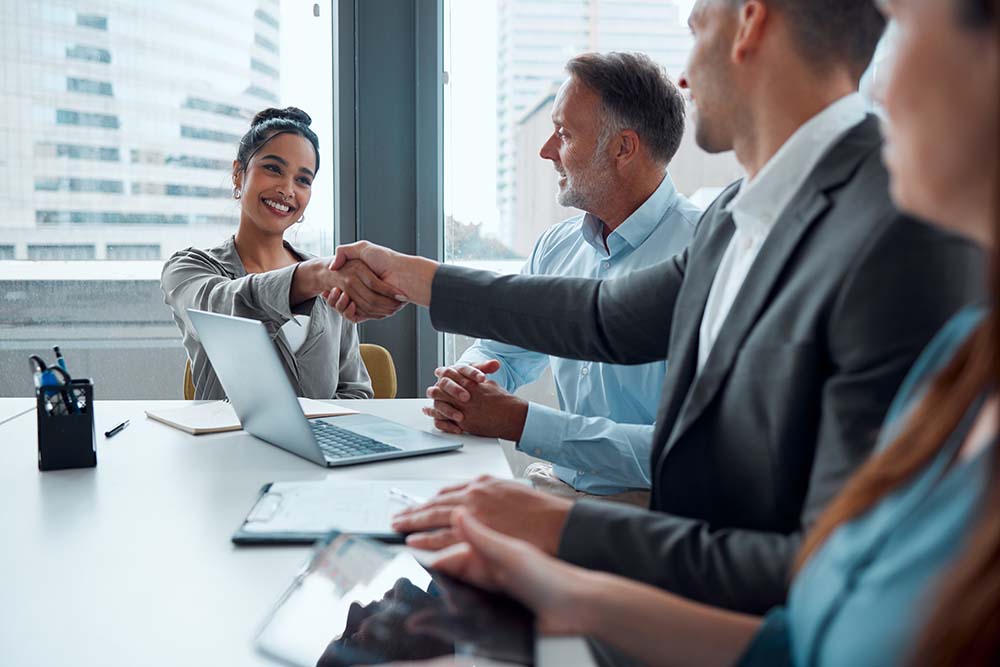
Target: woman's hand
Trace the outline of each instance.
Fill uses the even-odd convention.
[[[334,270],[329,268],[332,261],[327,265],[327,271],[334,275],[331,279],[332,287],[323,291],[322,296],[329,301],[332,293],[347,294],[351,295],[356,306],[376,319],[388,317],[399,311],[407,302],[404,294],[381,279],[362,260],[349,260],[338,269]]]
[[[459,538],[464,542],[444,551],[430,564],[435,569],[488,590],[503,592],[520,601],[535,612],[538,631],[549,635],[588,634],[586,616],[587,602],[595,582],[593,573],[552,558],[528,543],[507,536],[491,529],[474,519],[465,508],[456,508],[452,521]]]
[[[422,257],[408,255],[365,241],[339,246],[330,265],[330,269],[337,270],[353,261],[363,261],[373,274],[382,280],[382,285],[390,285],[389,291],[375,290],[384,296],[429,307],[432,282],[438,267],[438,262]],[[358,322],[385,317],[384,310],[373,311],[368,308],[359,294],[348,289],[335,288],[327,297],[327,302],[351,322]]]
[[[642,664],[672,666],[734,664],[743,653],[762,623],[759,617],[710,607],[623,577],[583,569],[552,558],[529,544],[492,530],[477,521],[463,507],[456,510],[452,520],[463,543],[445,550],[431,565],[437,570],[487,589],[503,592],[517,599],[535,612],[538,632],[550,635],[584,635],[606,642]]]
[[[331,268],[333,259],[310,259],[299,264],[293,277],[291,299],[292,306],[319,296],[330,302],[331,294],[351,293],[356,303],[380,317],[387,317],[394,314],[405,305],[405,298],[402,293],[375,275],[364,262],[357,260],[348,261],[335,270]]]

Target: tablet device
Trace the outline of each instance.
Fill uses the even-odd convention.
[[[451,655],[465,655],[523,665],[534,664],[534,620],[530,611],[510,598],[485,592],[422,566],[410,553],[364,538],[334,532],[318,544],[316,552],[267,616],[255,639],[255,648],[266,657],[294,667],[336,667],[359,664],[376,664],[400,660],[416,660]]]

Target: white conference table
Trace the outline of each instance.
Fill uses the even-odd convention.
[[[308,547],[236,547],[229,541],[265,482],[311,479],[467,479],[483,474],[511,477],[506,457],[496,440],[463,436],[461,451],[327,470],[240,432],[194,437],[144,417],[144,409],[181,406],[181,401],[98,401],[95,405],[97,468],[38,472],[35,412],[9,418],[31,405],[30,399],[0,399],[0,528],[5,536],[0,551],[0,663],[22,667],[58,665],[270,665],[253,651],[251,641],[258,624],[307,558]],[[420,411],[425,399],[349,401],[348,406],[426,430],[433,430]],[[582,639],[540,639],[537,645],[539,666],[593,664]],[[131,425],[109,440],[102,433],[127,418]]]

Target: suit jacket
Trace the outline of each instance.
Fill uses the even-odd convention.
[[[561,536],[559,557],[580,565],[628,576],[716,606],[759,613],[785,600],[791,564],[803,533],[873,448],[884,415],[908,368],[931,337],[957,309],[981,295],[983,256],[971,243],[900,214],[890,202],[877,120],[871,116],[851,130],[828,151],[776,223],[756,258],[700,375],[696,373],[700,323],[714,276],[735,228],[726,206],[739,188],[731,186],[706,210],[688,250],[656,266],[611,281],[492,275],[442,265],[433,282],[431,314],[435,328],[500,340],[555,355],[619,363],[641,363],[669,357],[652,452],[652,511],[592,501],[576,502]]]

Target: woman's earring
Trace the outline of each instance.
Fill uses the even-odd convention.
[[[294,222],[298,223],[302,223],[304,220],[304,213],[299,219]]]
[[[233,190],[233,195],[234,199],[238,200],[241,199],[242,194],[240,189],[238,187],[234,187]]]

